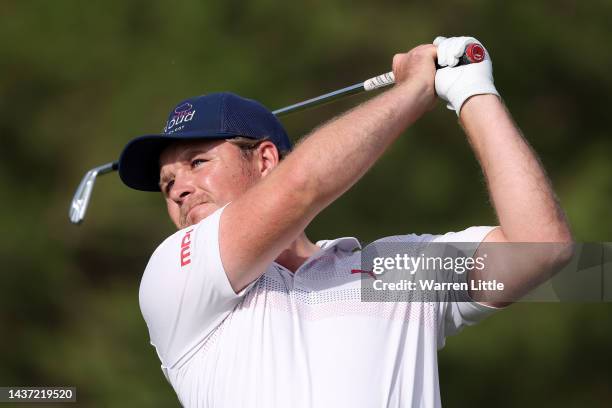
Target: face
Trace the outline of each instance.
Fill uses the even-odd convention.
[[[165,149],[160,156],[160,188],[165,199],[170,217],[176,226],[180,229],[197,223],[223,206],[241,195],[262,176],[255,159],[245,160],[241,155],[240,148],[223,140],[209,140],[207,141],[196,141],[178,142]]]

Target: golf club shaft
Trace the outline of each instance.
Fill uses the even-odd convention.
[[[365,81],[334,91],[273,111],[276,116],[283,116],[287,114],[333,101],[343,97],[373,90],[389,86],[394,84],[395,80],[393,72],[388,73],[376,76]],[[83,221],[89,202],[95,181],[97,176],[118,170],[119,164],[115,161],[89,170],[82,180],[74,195],[69,212],[70,221],[74,224],[79,224]],[[459,60],[459,65],[481,62],[485,57],[485,52],[483,47],[476,43],[473,43],[468,45]],[[436,69],[440,67],[436,63]]]
[[[279,117],[287,114],[333,101],[337,99],[375,89],[388,86],[394,84],[394,77],[392,72],[375,77],[363,82],[331,92],[273,111],[272,113]],[[93,186],[93,182],[97,176],[118,170],[118,160],[95,168],[89,171],[79,186],[73,200],[70,217],[74,224],[81,221],[84,215],[84,211],[83,207],[87,207],[89,195]],[[86,196],[86,201],[81,197]],[[78,200],[81,200],[77,208]]]
[[[391,85],[394,83],[393,73],[391,72],[370,79],[366,81],[344,88],[298,103],[273,111],[276,116],[282,116],[294,112],[326,103],[347,96]],[[87,172],[80,184],[73,198],[69,213],[70,221],[74,224],[80,224],[84,218],[96,177],[110,172],[118,170],[118,161],[114,161],[97,167]]]
[[[297,111],[327,103],[347,96],[357,94],[379,88],[388,86],[394,84],[394,76],[392,72],[378,76],[359,83],[337,90],[325,94],[273,111],[276,116],[282,116]]]
[[[373,77],[363,82],[359,83],[337,90],[273,111],[276,116],[282,116],[287,114],[333,101],[343,97],[373,90],[389,86],[395,84],[395,79],[393,71]],[[463,53],[459,59],[457,66],[480,62],[485,58],[484,48],[479,43],[472,43],[467,45]],[[436,63],[436,69],[442,68]]]

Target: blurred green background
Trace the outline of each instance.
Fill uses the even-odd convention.
[[[389,71],[393,54],[433,40],[436,35],[473,35],[485,43],[493,58],[497,86],[524,133],[540,155],[579,241],[612,241],[612,141],[610,136],[612,4],[609,0],[507,1],[319,1],[297,2],[261,1],[110,1],[106,2],[5,0],[0,3],[0,186],[2,190],[0,252],[2,267],[0,295],[0,385],[76,385],[80,406],[179,406],[173,391],[164,378],[138,307],[138,284],[151,251],[173,231],[160,196],[128,190],[114,174],[99,178],[84,225],[76,227],[68,223],[67,212],[72,195],[85,170],[116,159],[125,142],[134,136],[161,131],[170,107],[185,97],[226,89],[259,100],[272,110]],[[451,339],[439,355],[442,399],[446,406],[609,406],[612,402],[612,304],[518,304]],[[353,235],[364,242],[398,233],[439,233],[495,223],[480,171],[453,114],[440,105],[406,133],[363,180],[318,217],[308,230],[311,240]],[[366,98],[359,96],[283,118],[294,141],[328,119]]]

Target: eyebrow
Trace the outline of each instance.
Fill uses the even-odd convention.
[[[184,160],[178,160],[179,162],[181,161],[185,161],[190,160],[196,155],[208,152],[208,149],[204,149],[195,147],[191,147],[186,149],[183,153],[183,155],[187,158]],[[160,174],[160,180],[158,184],[161,190],[163,191],[162,186],[167,183],[169,182],[172,177],[166,174]]]

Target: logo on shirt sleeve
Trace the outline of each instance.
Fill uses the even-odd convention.
[[[190,230],[186,232],[181,241],[180,257],[181,267],[183,267],[191,263],[191,234],[194,229],[190,229]]]

